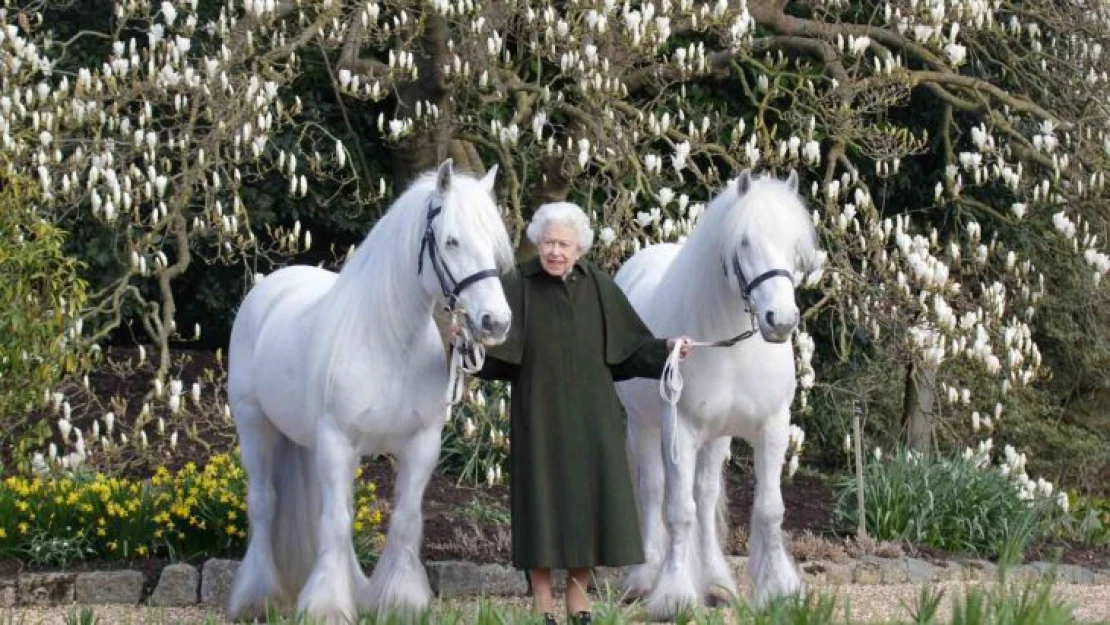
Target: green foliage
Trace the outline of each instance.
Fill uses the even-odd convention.
[[[460,515],[481,524],[491,523],[495,524],[506,525],[510,523],[511,519],[509,512],[495,503],[491,504],[484,503],[475,498],[471,502],[464,506],[459,511]]]
[[[94,610],[88,607],[76,608],[65,617],[65,625],[97,625],[102,622],[100,618],[96,616]]]
[[[28,427],[28,418],[33,407],[41,405],[45,396],[67,375],[80,371],[88,365],[88,354],[76,330],[79,315],[86,300],[86,283],[77,277],[81,264],[64,253],[65,233],[41,218],[36,211],[37,194],[31,182],[8,176],[0,184],[0,305],[0,445],[11,446],[20,468],[27,469],[31,450],[38,449],[49,432],[44,423]]]
[[[1066,409],[1042,406],[1027,406],[1025,410],[1011,409],[1005,418],[1005,428],[997,437],[996,443],[1009,443],[1026,451],[1029,456],[1029,469],[1031,473],[1044,476],[1057,484],[1066,484],[1083,492],[1104,497],[1110,496],[1110,448],[1109,429],[1102,431],[1091,426],[1095,425],[1092,416]]]
[[[1022,587],[1004,584],[992,590],[986,590],[981,587],[969,587],[963,597],[953,597],[951,625],[977,625],[981,624],[1004,625],[1059,625],[1076,622],[1070,606],[1054,599],[1051,594],[1051,585],[1047,583],[1036,583]]]
[[[738,622],[756,625],[813,625],[833,622],[838,602],[833,595],[813,593],[803,598],[797,597],[788,597],[773,599],[763,610],[756,610],[743,601],[737,601],[734,607]]]
[[[1073,490],[1067,492],[1068,502],[1068,510],[1054,519],[1049,529],[1049,535],[1063,540],[1091,546],[1110,546],[1110,499],[1093,496],[1082,496]]]
[[[484,483],[490,485],[507,481],[510,441],[508,435],[510,425],[508,409],[509,399],[509,386],[503,383],[485,383],[465,398],[453,411],[444,431],[440,467],[445,473],[458,476],[459,482],[475,485]]]
[[[925,460],[900,450],[890,459],[868,461],[864,470],[865,513],[869,536],[881,540],[903,540],[953,552],[1010,558],[1020,555],[1029,541],[1043,532],[1042,510],[1019,497],[1019,491],[1009,479],[996,469],[978,467],[974,461],[962,458]],[[856,527],[856,478],[849,476],[841,479],[833,517],[846,527]]]
[[[42,565],[64,567],[69,563],[76,562],[95,556],[96,552],[88,535],[83,533],[74,533],[72,527],[65,527],[65,535],[57,535],[39,528],[31,535],[30,542],[24,553],[24,557],[30,562],[37,565]]]

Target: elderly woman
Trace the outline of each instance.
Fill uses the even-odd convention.
[[[590,607],[585,593],[591,567],[631,565],[644,559],[626,453],[623,417],[613,382],[634,377],[658,378],[675,339],[656,339],[609,276],[581,256],[590,248],[594,236],[586,214],[573,203],[553,203],[539,207],[526,232],[539,251],[538,257],[521,263],[502,280],[514,318],[507,342],[489,350],[480,378],[512,381],[511,440],[512,559],[515,567],[526,570],[536,610],[544,614],[545,623],[554,623],[551,569],[568,570],[566,608],[573,622],[590,623]]]

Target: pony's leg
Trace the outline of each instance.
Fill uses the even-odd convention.
[[[417,433],[399,453],[399,465],[395,493],[395,506],[391,517],[385,546],[372,574],[368,585],[359,598],[360,608],[376,611],[380,614],[395,610],[402,615],[412,616],[426,609],[432,596],[425,569],[420,560],[420,553],[423,524],[422,506],[424,493],[439,457],[441,440],[441,425],[425,427]]]
[[[722,536],[727,536],[728,529],[726,519],[717,517],[725,515],[719,506],[728,504],[722,497],[723,466],[728,455],[731,442],[731,437],[723,437],[712,441],[703,446],[698,454],[694,493],[697,506],[699,549],[701,564],[703,596],[718,594],[730,600],[739,593],[731,570],[725,558],[721,543]]]
[[[671,620],[681,608],[698,606],[699,598],[693,567],[695,563],[691,542],[695,519],[695,502],[693,496],[693,485],[697,450],[694,434],[680,417],[673,433],[674,443],[673,451],[666,435],[661,437],[661,451],[665,473],[665,484],[666,524],[669,536],[669,545],[656,582],[645,603],[645,609],[652,618],[659,620]]]
[[[781,526],[785,511],[781,490],[781,474],[788,442],[789,414],[785,411],[767,422],[759,429],[752,441],[756,481],[755,495],[750,527],[749,556],[749,571],[753,584],[753,596],[756,606],[763,606],[772,598],[793,594],[802,591],[801,580],[785,550]]]
[[[665,554],[667,535],[663,520],[664,471],[660,451],[661,434],[659,429],[636,424],[630,419],[628,430],[628,452],[638,501],[640,525],[645,557],[645,563],[633,567],[622,583],[622,591],[630,597],[641,597],[647,594],[654,585],[661,564]]]
[[[315,566],[299,597],[298,612],[306,615],[311,622],[319,622],[323,625],[336,625],[356,622],[352,568],[358,565],[352,559],[353,483],[358,457],[351,443],[336,427],[329,416],[323,419],[317,429],[315,452],[315,464],[321,495],[321,506],[318,529],[318,550]]]
[[[236,405],[235,417],[240,443],[242,464],[248,479],[247,490],[247,512],[250,536],[246,554],[235,576],[227,607],[227,613],[230,620],[265,618],[268,603],[281,604],[287,601],[275,564],[271,535],[275,518],[276,502],[273,474],[276,454],[281,435],[258,407],[251,403],[240,403]]]

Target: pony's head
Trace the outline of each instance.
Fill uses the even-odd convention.
[[[441,164],[435,172],[426,174],[417,184],[432,184],[427,205],[420,255],[419,270],[424,288],[442,303],[457,311],[461,311],[472,334],[485,345],[495,345],[504,341],[510,326],[512,316],[498,276],[514,262],[511,244],[494,197],[495,166],[481,179],[453,171],[452,159],[448,159]]]
[[[779,343],[787,341],[800,320],[799,310],[795,300],[795,287],[807,276],[820,271],[825,257],[818,250],[812,221],[798,192],[798,176],[793,170],[784,181],[771,176],[754,178],[748,169],[735,180],[735,205],[730,209],[723,225],[721,253],[726,275],[732,287],[738,291],[755,317],[762,337],[769,342]]]

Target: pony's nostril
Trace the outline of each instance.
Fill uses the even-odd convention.
[[[494,322],[492,316],[488,313],[484,313],[480,318],[480,325],[481,329],[487,332],[493,331]]]
[[[767,311],[765,315],[766,322],[769,326],[773,327],[775,326],[774,317],[774,311]]]

